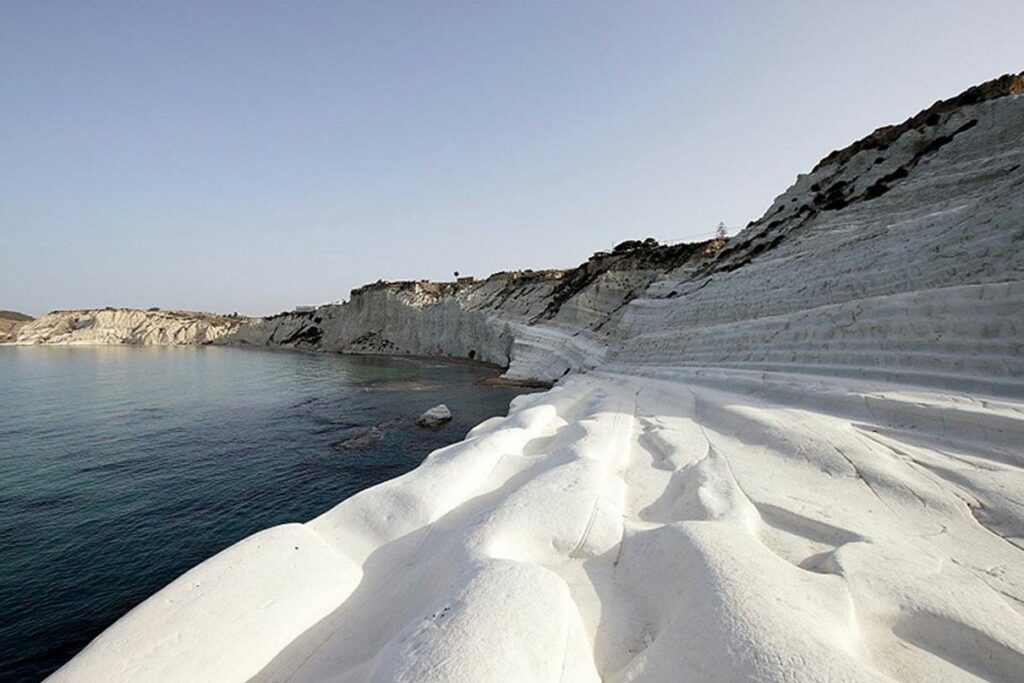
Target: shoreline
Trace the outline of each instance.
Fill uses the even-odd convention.
[[[213,342],[196,346],[211,346],[223,348],[233,348],[251,350],[266,350],[276,352],[296,352],[317,355],[335,355],[362,358],[377,358],[404,359],[435,362],[452,365],[460,365],[502,372],[507,371],[509,367],[483,361],[458,357],[411,354],[362,353],[347,351],[339,351],[308,349],[282,346],[261,346],[245,343],[219,344]],[[512,386],[521,386],[527,388],[549,388],[554,385],[538,380],[510,380],[499,376],[481,379],[477,383]]]
[[[501,375],[482,379],[478,383],[483,385],[496,386],[513,386],[525,388],[548,390],[555,386],[555,382],[533,379],[520,379],[506,378]]]
[[[460,365],[495,371],[499,374],[477,380],[477,384],[488,386],[509,386],[533,389],[551,389],[556,383],[537,379],[515,379],[502,377],[500,373],[507,371],[509,367],[466,358],[412,354],[357,353],[346,351],[326,351],[279,346],[258,346],[244,343],[222,344],[207,342],[195,344],[140,344],[118,343],[34,343],[0,342],[0,347],[69,348],[131,348],[135,349],[180,348],[214,348],[233,349],[249,351],[290,352],[314,355],[335,355],[360,358],[383,358],[401,360],[427,361],[450,365]]]

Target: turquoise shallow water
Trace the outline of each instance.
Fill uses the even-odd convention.
[[[131,607],[197,563],[253,532],[279,523],[308,520],[356,492],[414,468],[432,450],[462,438],[470,427],[489,416],[506,414],[508,403],[521,389],[477,385],[489,372],[482,368],[425,361],[212,348],[66,348],[0,347],[0,681],[38,680],[54,670]],[[413,418],[441,401],[453,409],[455,420],[435,432],[414,427]]]

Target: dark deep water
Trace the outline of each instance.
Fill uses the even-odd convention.
[[[472,426],[490,416],[506,414],[508,402],[523,389],[477,385],[488,369],[428,361],[212,348],[0,347],[0,681],[37,681],[57,668],[126,611],[191,567],[247,535],[276,524],[308,520],[360,490],[413,469],[434,449],[461,439]],[[443,401],[453,410],[455,420],[435,432],[417,428],[412,422],[422,411]]]

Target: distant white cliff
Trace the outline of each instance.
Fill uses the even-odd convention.
[[[235,331],[247,319],[237,316],[227,316],[196,312],[107,308],[86,310],[54,311],[19,327],[12,338],[14,343],[24,345],[40,344],[59,345],[99,345],[116,344],[139,345],[187,345],[208,343]]]

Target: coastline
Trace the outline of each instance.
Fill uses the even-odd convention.
[[[1024,664],[1024,510],[1016,493],[1024,489],[1024,356],[1019,345],[1024,308],[1024,94],[1024,76],[1000,78],[830,155],[776,198],[763,217],[709,253],[705,246],[625,243],[550,281],[491,280],[448,289],[431,282],[383,283],[362,289],[358,303],[265,318],[239,330],[235,338],[309,351],[441,349],[457,357],[510,358],[506,375],[529,383],[566,377],[547,390],[515,398],[506,417],[485,420],[460,441],[436,450],[414,471],[360,492],[312,520],[269,528],[208,559],[135,608],[59,671],[53,680],[218,680],[615,681],[792,681],[795,671],[808,680],[1015,680]]]
[[[498,375],[480,380],[479,384],[498,386],[515,386],[527,388],[548,390],[555,386],[556,382],[542,380],[509,378]]]

